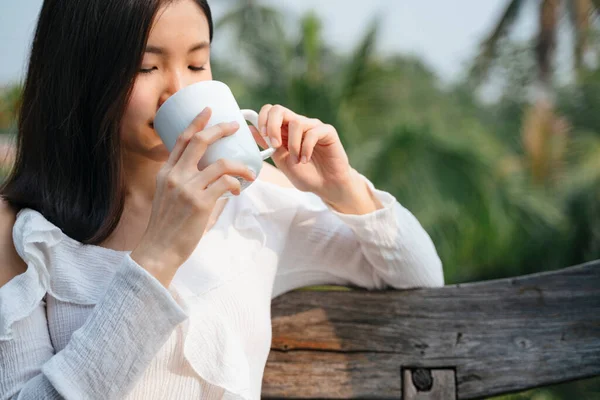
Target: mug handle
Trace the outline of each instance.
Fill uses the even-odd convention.
[[[247,122],[248,120],[260,133],[260,128],[258,122],[259,114],[253,110],[245,109],[240,111]],[[272,156],[275,153],[276,149],[272,147],[269,137],[263,137],[269,147],[269,148],[265,150],[260,152],[262,159],[265,160]]]

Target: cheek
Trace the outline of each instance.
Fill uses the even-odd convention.
[[[133,89],[127,106],[124,113],[120,129],[121,144],[126,152],[130,152],[137,153],[141,152],[145,154],[151,149],[155,148],[160,141],[153,129],[149,126],[149,122],[154,118],[158,101],[155,90],[149,82],[140,82],[139,78]],[[166,154],[160,154],[152,157],[158,160],[163,160]],[[168,151],[166,155],[168,158]]]
[[[154,91],[150,85],[145,85],[138,81],[135,85],[125,111],[122,126],[122,130],[128,131],[137,130],[148,127],[148,124],[152,119],[156,110],[157,100]]]

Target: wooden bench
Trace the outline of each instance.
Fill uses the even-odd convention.
[[[264,377],[263,398],[459,399],[481,398],[600,375],[600,260],[561,270],[505,279],[447,286],[442,288],[373,292],[363,290],[314,292],[298,290],[275,299],[272,306],[273,342]]]

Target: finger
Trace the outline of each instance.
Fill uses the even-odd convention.
[[[274,105],[270,110],[268,114],[267,125],[267,133],[269,137],[274,148],[278,148],[283,142],[281,136],[281,129],[283,124],[288,122],[298,117],[296,114],[282,106],[278,105]]]
[[[241,183],[235,178],[229,175],[223,175],[213,183],[208,186],[203,192],[211,201],[215,201],[227,192],[230,192],[235,195],[239,195],[241,192]]]
[[[268,115],[270,110],[273,106],[270,104],[265,104],[261,109],[259,113],[258,125],[260,129],[260,133],[262,137],[267,135],[267,125]]]
[[[212,111],[208,106],[197,115],[189,126],[179,136],[176,141],[176,143],[168,159],[167,163],[172,167],[177,163],[184,151],[190,139],[195,132],[202,131],[208,123],[212,114]]]
[[[221,138],[232,135],[239,130],[239,123],[235,122],[220,123],[202,131],[196,132],[192,137],[175,167],[177,169],[197,172],[197,165],[200,160],[209,146]]]
[[[311,159],[315,148],[319,141],[322,141],[329,137],[333,135],[338,135],[334,128],[330,125],[325,125],[323,124],[309,130],[304,134],[301,151],[301,157],[300,162],[304,163],[308,163]]]
[[[226,159],[220,159],[211,164],[201,171],[200,175],[199,184],[202,189],[204,189],[224,175],[229,175],[233,177],[239,177],[249,181],[254,181],[256,177],[255,173],[242,163]]]
[[[302,123],[297,119],[289,122],[288,127],[288,150],[290,154],[293,163],[299,163],[300,157],[301,147],[303,138],[304,130]]]
[[[249,126],[251,132],[256,142],[258,143],[261,148],[265,149],[269,147],[268,145],[257,129],[253,126]]]
[[[307,131],[309,130],[325,124],[320,120],[315,118],[310,118],[304,117],[304,119],[303,123],[305,127],[305,131]]]

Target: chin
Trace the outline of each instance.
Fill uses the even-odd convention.
[[[165,145],[161,142],[162,143],[158,144],[150,149],[149,148],[148,154],[148,158],[149,158],[155,161],[166,162],[168,159],[170,154],[168,150]]]

